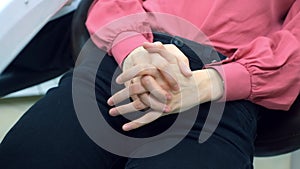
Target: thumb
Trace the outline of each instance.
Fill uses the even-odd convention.
[[[143,49],[156,48],[164,48],[163,44],[160,42],[159,41],[152,43],[148,42],[144,42],[143,47],[145,48]]]
[[[177,53],[175,54],[177,61],[177,63],[182,74],[186,77],[188,77],[192,76],[192,72],[189,66],[188,59],[186,62],[185,59],[180,55],[178,55]],[[143,45],[144,49],[149,50],[154,48],[159,49],[159,48],[161,49],[165,48],[163,44],[160,42],[158,41],[153,43],[145,42]],[[171,45],[169,49],[173,49],[174,51],[180,50],[176,48],[176,50],[175,50],[171,47],[174,47],[172,46]],[[181,51],[177,51],[181,53],[179,54],[183,54],[183,57],[185,57],[183,53]]]
[[[177,57],[177,62],[180,70],[182,74],[186,77],[191,77],[192,76],[192,72],[189,66],[183,61],[178,58]]]

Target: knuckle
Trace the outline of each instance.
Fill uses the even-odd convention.
[[[138,110],[144,109],[145,107],[145,106],[141,101],[137,100],[135,101],[134,102],[134,107]]]
[[[144,94],[140,95],[140,98],[143,104],[147,105],[145,106],[150,106],[150,104],[149,95],[147,94]]]
[[[141,67],[137,70],[139,70],[139,74],[142,75],[153,74],[156,68],[150,65],[141,65]]]
[[[139,86],[135,85],[131,85],[129,89],[131,95],[132,94],[138,94],[139,88]]]
[[[157,71],[156,70],[156,74],[160,74],[158,73],[165,72],[166,72],[166,70],[169,65],[169,63],[166,63],[162,62],[157,64],[157,68],[160,70],[158,71],[162,71],[160,72]]]
[[[144,78],[143,76],[141,80],[143,85],[149,85],[151,82],[151,77],[149,76],[144,76]]]
[[[170,88],[168,84],[164,83],[165,84],[160,84],[161,88],[165,90],[169,90]]]
[[[151,69],[151,71],[150,75],[154,75],[153,76],[159,73],[157,68],[153,69]]]
[[[132,96],[131,95],[131,99],[134,101],[138,100],[138,97],[137,99],[136,95]]]
[[[161,54],[156,53],[155,55],[157,56],[153,57],[151,58],[153,58],[152,63],[157,67],[161,67],[162,68],[164,66],[168,65],[168,63],[161,55]]]
[[[170,49],[178,48],[173,44],[167,44],[167,47]]]
[[[185,63],[188,63],[189,62],[188,58],[183,55],[180,55],[180,59]]]
[[[169,66],[169,63],[167,62],[161,62],[160,65],[162,68],[165,68]]]

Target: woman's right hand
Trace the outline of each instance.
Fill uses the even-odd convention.
[[[170,91],[173,90],[175,91],[179,89],[176,80],[167,73],[165,72],[171,71],[170,64],[177,64],[182,74],[187,77],[192,76],[192,73],[190,69],[188,60],[180,50],[175,46],[170,44],[164,45],[158,41],[154,43],[145,43],[144,46],[137,48],[129,54],[127,58],[123,61],[123,72],[137,65],[140,67],[140,76],[134,78],[129,81],[125,82],[125,89],[115,94],[119,99],[125,99],[124,96],[130,96],[133,100],[131,109],[144,109],[149,107],[149,98],[148,96],[150,92],[154,97],[150,101],[153,107],[164,107],[163,105],[166,104],[167,100],[171,100],[171,95]],[[157,53],[149,53],[146,49],[153,46],[165,49],[173,53],[176,57],[168,60],[162,57]],[[142,84],[141,80],[142,76],[145,79],[151,79],[149,80],[143,82],[148,84],[146,89]],[[149,64],[153,65],[153,67],[142,70],[145,64]],[[120,102],[117,100],[113,100],[109,99],[108,104],[113,105],[114,102]],[[165,107],[166,108],[160,111],[168,111],[168,107]],[[112,111],[111,114],[115,114]]]
[[[181,112],[189,109],[194,106],[202,103],[220,98],[223,94],[222,80],[220,76],[215,69],[208,69],[193,71],[192,77],[185,77],[181,72],[177,63],[176,58],[173,54],[164,48],[157,48],[153,46],[147,49],[151,53],[155,53],[169,61],[169,64],[166,73],[172,76],[178,83],[180,90],[169,90],[172,97],[166,104],[157,105],[152,101],[156,99],[153,96],[153,88],[154,90],[158,87],[153,86],[152,88],[150,83],[154,83],[157,81],[151,76],[142,76],[144,71],[154,66],[150,64],[146,64],[142,66],[137,65],[130,68],[122,73],[117,79],[118,83],[123,83],[132,79],[141,76],[142,85],[150,92],[146,94],[145,98],[141,98],[145,104],[151,108],[145,115],[124,125],[123,128],[126,131],[138,128],[155,120],[164,115]],[[143,109],[140,107],[135,107],[133,103],[129,103],[124,105],[118,106],[110,110],[111,115],[117,115],[129,113],[137,111]],[[123,94],[127,90],[123,88],[119,93],[112,96],[111,99],[115,101],[115,105],[116,104],[129,97]],[[166,111],[166,106],[168,107]]]

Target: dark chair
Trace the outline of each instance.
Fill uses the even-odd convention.
[[[278,155],[291,152],[296,150],[300,148],[300,95],[296,100],[289,111],[285,111],[265,110],[261,113],[261,117],[258,122],[257,139],[256,137],[255,146],[256,150],[255,155],[259,157],[267,156],[271,156]]]
[[[261,157],[264,156],[272,156],[290,152],[294,151],[300,148],[300,98],[299,96],[289,111],[285,111],[265,110],[261,113],[261,117],[258,123],[257,137],[255,143],[255,156]],[[92,0],[86,0],[82,1],[74,16],[72,27],[72,42],[74,54],[78,55],[80,50],[84,44],[89,38],[87,31],[84,24],[87,16],[88,9],[92,2]]]
[[[4,96],[10,93],[35,85],[54,78],[62,74],[68,70],[73,67],[74,63],[71,51],[71,30],[70,26],[72,21],[73,13],[71,13],[64,16],[54,20],[46,24],[39,32],[26,46],[2,73],[0,73],[0,97]]]

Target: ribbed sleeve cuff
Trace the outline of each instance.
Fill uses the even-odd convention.
[[[226,64],[214,66],[207,66],[207,68],[212,68],[217,70],[223,79],[224,83],[224,93],[223,97],[218,101],[227,101],[234,100],[247,99],[251,93],[251,78],[249,73],[246,68],[242,65],[238,63],[234,62],[231,62]]]

